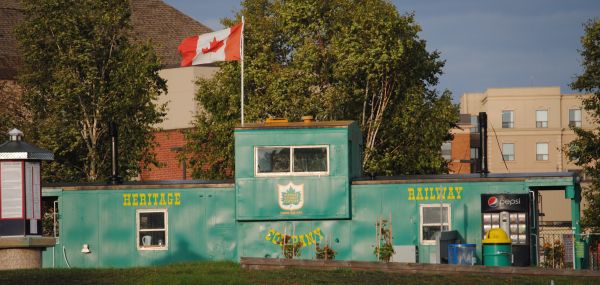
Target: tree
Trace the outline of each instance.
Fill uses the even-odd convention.
[[[24,65],[19,81],[24,90],[23,102],[31,114],[31,123],[26,134],[29,141],[54,152],[56,161],[44,167],[44,180],[49,181],[94,181],[105,180],[111,174],[110,145],[108,127],[111,121],[119,123],[120,173],[125,178],[136,176],[142,167],[156,160],[150,150],[154,143],[152,134],[154,125],[162,121],[165,106],[157,106],[154,101],[160,93],[166,90],[165,81],[159,77],[160,62],[150,44],[133,41],[130,32],[130,9],[128,0],[53,0],[33,1],[27,0],[23,4],[25,18],[17,33],[21,46],[20,50]]]
[[[8,139],[7,132],[13,128],[21,127],[28,119],[28,112],[25,108],[21,100],[21,89],[11,81],[0,81],[0,143]]]
[[[371,175],[388,174],[437,173],[445,171],[446,165],[441,156],[440,145],[449,138],[448,131],[458,121],[458,108],[451,103],[449,91],[440,95],[431,87],[436,84],[444,63],[437,52],[427,52],[425,41],[418,37],[420,27],[415,23],[413,14],[400,15],[391,3],[380,0],[351,1],[347,0],[321,1],[245,0],[237,16],[238,22],[243,14],[246,20],[245,35],[245,121],[260,121],[270,117],[282,117],[298,121],[302,115],[312,115],[318,120],[356,120],[360,125],[364,138],[365,156],[363,160],[366,172]],[[224,178],[226,171],[233,168],[233,128],[240,120],[240,71],[238,63],[220,63],[221,70],[211,79],[198,81],[197,101],[205,108],[195,120],[195,128],[187,135],[194,177]],[[230,26],[235,20],[228,19],[223,23]]]
[[[568,151],[569,158],[578,165],[583,167],[584,171],[591,177],[591,185],[584,190],[583,194],[588,204],[584,212],[581,222],[582,227],[596,233],[600,231],[600,21],[596,20],[591,20],[584,25],[585,33],[581,40],[583,50],[580,51],[582,57],[583,73],[577,77],[571,86],[574,89],[590,94],[583,99],[583,107],[590,116],[590,120],[596,128],[592,130],[585,130],[581,128],[573,128],[577,136],[577,138],[569,144]]]

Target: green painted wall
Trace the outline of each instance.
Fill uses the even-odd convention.
[[[45,251],[43,255],[43,267],[66,267],[68,262],[71,267],[121,267],[153,265],[193,260],[234,260],[236,256],[236,231],[234,205],[234,189],[230,188],[166,189],[101,190],[62,191],[60,195],[53,193],[44,196],[59,196],[60,236],[58,244],[53,248]],[[136,244],[136,209],[167,209],[168,217],[168,250],[138,250]],[[132,199],[130,204],[126,203],[123,196],[129,194],[158,195],[157,205],[141,205],[139,200],[136,206]],[[181,195],[177,206],[174,196],[169,206],[168,193]],[[91,254],[80,253],[84,243],[89,245]],[[162,203],[161,194],[165,195]]]
[[[434,250],[434,246],[420,244],[420,204],[427,204],[439,205],[440,200],[436,193],[438,188],[447,189],[441,200],[445,204],[449,204],[451,209],[451,230],[457,230],[465,243],[473,243],[477,245],[477,252],[478,260],[481,261],[481,218],[480,195],[487,193],[527,193],[528,191],[523,182],[470,182],[464,183],[451,182],[445,183],[393,184],[371,185],[353,185],[353,198],[354,212],[353,219],[355,234],[360,236],[362,232],[368,232],[371,236],[372,243],[374,243],[374,224],[379,215],[387,218],[391,212],[394,241],[394,245],[418,245],[419,262],[425,263],[429,262],[430,253]],[[373,253],[360,250],[362,259],[369,255],[374,260]],[[430,197],[433,189],[435,198]],[[431,189],[425,194],[426,188]],[[418,194],[420,187],[422,195]]]
[[[481,220],[480,195],[486,193],[525,193],[529,191],[527,181],[503,182],[457,182],[392,183],[383,180],[380,184],[352,185],[352,218],[348,220],[235,221],[234,188],[150,189],[59,191],[45,191],[45,196],[51,195],[59,197],[60,211],[60,239],[56,247],[44,253],[44,267],[52,267],[54,258],[54,267],[66,267],[65,256],[72,267],[124,267],[163,264],[191,260],[238,260],[243,256],[282,258],[281,247],[276,243],[284,235],[290,235],[305,243],[301,258],[315,259],[315,242],[330,244],[338,253],[335,259],[374,261],[375,225],[378,216],[392,217],[393,245],[417,245],[419,253],[419,262],[428,263],[433,246],[420,244],[419,204],[439,204],[438,189],[442,192],[441,201],[451,205],[451,229],[459,232],[464,242],[477,244],[477,259],[481,262]],[[141,251],[136,248],[136,209],[157,209],[164,208],[168,209],[168,251]],[[157,194],[166,193],[180,193],[180,205],[157,205],[145,206],[137,205],[124,206],[123,195],[135,193]],[[84,254],[80,252],[84,243],[90,244],[91,254]]]
[[[420,244],[420,204],[439,204],[437,193],[434,200],[425,195],[425,188],[447,187],[441,202],[451,204],[451,229],[459,232],[464,242],[477,244],[479,262],[481,258],[481,220],[480,195],[486,193],[528,193],[525,182],[479,182],[459,183],[444,183],[386,184],[352,185],[352,220],[346,221],[284,221],[242,222],[238,223],[239,241],[239,256],[267,257],[282,258],[281,247],[273,243],[272,230],[277,233],[298,236],[298,239],[310,243],[306,235],[318,229],[322,236],[338,253],[336,259],[376,261],[373,251],[375,243],[375,226],[378,216],[388,218],[391,213],[394,245],[417,245],[419,252],[419,261],[426,263],[434,246]],[[302,250],[302,258],[314,258],[314,244]],[[423,190],[421,200],[417,200],[419,187]],[[409,191],[410,187],[414,189],[414,201]],[[459,196],[457,192],[455,188],[461,188]],[[449,190],[451,186],[453,190],[451,195]]]
[[[350,178],[360,174],[360,131],[354,122],[344,127],[314,128],[260,129],[239,129],[235,131],[235,163],[237,220],[282,220],[305,219],[350,219]],[[309,146],[312,145],[329,146],[329,175],[317,176],[285,176],[255,177],[254,151],[256,146]],[[290,184],[303,188],[304,206],[301,210],[293,211],[282,210],[277,201],[280,199],[279,188]]]

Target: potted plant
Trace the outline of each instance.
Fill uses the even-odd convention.
[[[301,241],[293,242],[291,236],[287,235],[285,235],[278,243],[282,248],[282,252],[285,258],[292,259],[295,257],[297,257],[301,256],[301,251],[299,250],[303,247],[303,243]]]
[[[326,260],[331,260],[335,259],[336,251],[329,245],[325,245],[324,247],[320,247],[320,243],[316,243],[316,248],[315,246],[316,253],[316,257],[317,259]]]
[[[389,262],[391,258],[394,253],[392,242],[393,236],[392,237],[391,220],[391,214],[389,222],[382,218],[378,218],[376,225],[376,245],[374,249],[374,253],[379,261]]]

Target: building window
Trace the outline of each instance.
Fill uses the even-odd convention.
[[[292,147],[255,147],[255,175],[260,176],[301,175],[327,175],[329,162],[328,155],[329,150],[328,146],[296,146]]]
[[[20,161],[0,161],[0,219],[21,219],[30,218],[25,216],[24,208],[26,203],[24,197],[26,192],[23,183],[25,179],[23,163]]]
[[[569,112],[569,127],[581,127],[581,109],[570,109]]]
[[[536,160],[540,161],[544,161],[548,160],[549,157],[548,152],[548,143],[537,143],[536,146]]]
[[[479,148],[470,148],[470,159],[471,173],[476,173],[480,171],[481,170],[481,166],[479,160]]]
[[[470,124],[474,126],[470,128],[470,133],[473,134],[479,133],[479,128],[478,130],[479,125],[478,120],[478,116],[475,115],[470,117]]]
[[[514,112],[512,111],[502,111],[502,128],[514,128]]]
[[[546,110],[537,110],[536,113],[536,128],[547,128],[548,126],[548,111]]]
[[[470,158],[473,159],[478,159],[479,157],[479,148],[470,148]]]
[[[442,154],[442,157],[447,161],[451,161],[452,159],[451,155],[452,143],[450,142],[445,142],[443,143],[442,144],[441,150]]]
[[[421,244],[435,244],[435,233],[442,231],[447,231],[451,229],[450,223],[450,219],[451,213],[449,204],[420,204],[420,238]]]
[[[515,160],[514,144],[510,143],[506,143],[508,144],[502,144],[502,150],[503,160],[506,161],[511,161]]]
[[[139,250],[166,250],[168,246],[168,214],[166,209],[151,210],[151,209],[136,210],[137,218],[137,246]]]

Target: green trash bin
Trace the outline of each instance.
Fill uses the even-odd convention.
[[[508,236],[502,229],[498,228],[494,228],[489,230],[482,241],[483,253],[483,264],[487,266],[512,266],[512,251],[511,246],[512,240]]]

